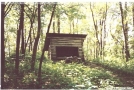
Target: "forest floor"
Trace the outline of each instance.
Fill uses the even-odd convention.
[[[91,62],[90,61],[89,66],[90,68],[94,68],[98,69],[102,68],[106,70],[107,71],[111,71],[113,75],[113,77],[115,77],[119,78],[119,79],[122,83],[123,84],[116,87],[133,87],[134,89],[134,76],[127,74],[123,74],[112,70],[104,67],[102,65]]]

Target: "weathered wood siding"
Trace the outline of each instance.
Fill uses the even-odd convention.
[[[51,55],[50,55],[52,60],[58,60],[66,58],[64,57],[56,57],[56,46],[63,46],[74,47],[78,47],[79,58],[80,56],[83,60],[84,58],[83,51],[82,46],[83,48],[83,44],[84,38],[70,37],[63,37],[65,38],[57,37],[51,37],[50,40],[49,53],[51,53]]]

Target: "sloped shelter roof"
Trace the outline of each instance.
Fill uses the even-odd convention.
[[[58,33],[46,33],[45,46],[45,51],[49,51],[48,50],[50,43],[50,38],[53,37],[73,37],[84,38],[88,35],[84,34],[72,34]]]

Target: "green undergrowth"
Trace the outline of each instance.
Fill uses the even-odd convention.
[[[92,62],[100,65],[106,68],[118,73],[119,74],[127,75],[132,76],[134,76],[134,59],[132,59],[127,62],[125,60],[117,59],[113,59],[107,60],[109,59],[105,60],[95,59],[90,62]]]
[[[42,72],[41,83],[42,89],[75,89],[82,88],[86,89],[90,87],[96,86],[98,88],[103,88],[109,86],[109,85],[114,86],[118,84],[121,84],[118,78],[113,77],[111,72],[105,70],[101,68],[100,69],[90,68],[82,64],[73,63],[67,64],[63,61],[60,61],[55,63],[50,60],[44,59],[43,63],[42,64]],[[36,89],[36,85],[38,84],[37,79],[38,70],[39,60],[36,61],[35,65],[35,69],[34,71],[30,71],[30,58],[28,61],[28,59],[20,62],[19,75],[20,76],[18,81],[19,85],[18,88],[23,89]],[[13,74],[14,68],[14,63],[8,62],[6,63],[5,78],[5,82],[7,87],[4,88],[13,88],[14,84],[14,72]]]

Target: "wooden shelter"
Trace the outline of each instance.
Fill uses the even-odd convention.
[[[71,34],[55,33],[48,33],[46,34],[45,47],[45,51],[48,51],[48,54],[49,58],[53,60],[54,61],[60,60],[64,60],[66,57],[75,56],[80,57],[83,61],[84,59],[84,55],[82,47],[83,49],[83,43],[86,36],[85,34]]]

